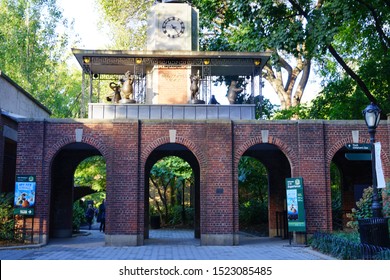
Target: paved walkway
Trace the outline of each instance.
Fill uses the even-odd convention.
[[[171,230],[163,229],[150,231],[150,239],[145,240],[145,246],[129,247],[119,247],[105,246],[104,241],[104,234],[95,229],[82,231],[85,233],[71,238],[51,239],[48,245],[34,248],[24,248],[10,249],[0,248],[0,260],[319,260],[334,259],[330,257],[317,252],[308,247],[298,246],[290,246],[288,240],[283,240],[279,238],[267,238],[244,234],[240,236],[240,246],[200,246],[200,239],[193,239],[193,231],[187,230]]]

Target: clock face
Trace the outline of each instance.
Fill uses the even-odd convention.
[[[180,19],[176,17],[173,16],[166,19],[165,19],[162,25],[162,30],[165,35],[170,38],[177,38],[184,34],[185,29],[185,25],[183,21]]]

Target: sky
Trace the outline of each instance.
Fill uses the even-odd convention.
[[[99,30],[99,24],[98,24],[100,16],[95,0],[57,0],[58,5],[64,14],[62,15],[70,21],[74,21],[74,28],[75,32],[79,37],[81,41],[76,47],[82,49],[105,49],[105,46],[109,44],[106,31]],[[319,80],[312,72],[302,99],[303,103],[311,100],[320,91],[320,87],[316,80]],[[265,86],[263,90],[264,97],[270,100],[272,104],[280,105],[280,102],[276,94],[269,84],[265,80]],[[221,104],[224,103],[222,99]]]
[[[77,34],[79,34],[81,41],[81,43],[77,45],[78,48],[89,49],[103,49],[109,43],[107,36],[103,36],[105,35],[104,31],[99,30],[98,23],[100,15],[98,11],[97,4],[95,4],[95,0],[57,0],[58,6],[62,9],[63,15],[66,18],[70,21],[74,20],[74,29]]]

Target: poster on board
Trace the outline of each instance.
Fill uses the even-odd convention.
[[[286,198],[287,208],[288,232],[306,232],[306,218],[304,205],[303,182],[303,178],[299,177],[300,178],[286,178]]]
[[[19,215],[27,215],[31,216],[34,215],[35,200],[36,184],[36,175],[16,175],[15,185],[14,208],[14,214]]]

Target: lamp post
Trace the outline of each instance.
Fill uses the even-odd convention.
[[[379,123],[380,119],[380,113],[381,111],[378,106],[371,102],[362,112],[367,126],[370,137],[371,148],[372,166],[372,174],[373,194],[372,213],[374,218],[382,217],[382,207],[379,201],[377,183],[376,169],[375,154],[375,145],[374,147],[376,129]]]

